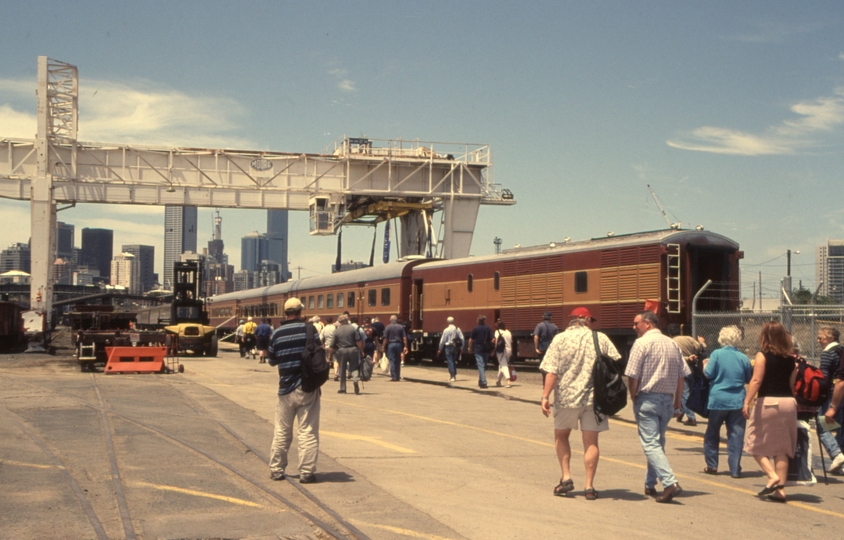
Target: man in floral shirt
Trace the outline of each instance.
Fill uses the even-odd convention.
[[[593,484],[599,458],[598,433],[608,429],[608,421],[605,416],[599,424],[593,409],[593,395],[594,387],[592,373],[597,356],[591,324],[595,320],[586,308],[578,307],[572,311],[570,324],[564,332],[556,335],[547,350],[539,369],[547,373],[540,407],[547,418],[551,413],[550,393],[554,390],[553,407],[555,430],[555,445],[562,472],[560,483],[554,489],[554,495],[563,496],[574,489],[570,468],[571,450],[569,439],[572,429],[580,428],[584,447],[585,483],[585,495],[587,500],[595,500],[598,496]],[[622,357],[605,334],[597,332],[598,344],[602,354],[618,360]]]

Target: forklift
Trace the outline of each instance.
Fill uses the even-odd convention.
[[[164,327],[167,334],[169,345],[180,355],[190,352],[194,355],[201,356],[216,357],[218,350],[218,338],[215,327],[209,325],[209,318],[204,299],[199,298],[202,290],[202,262],[197,260],[182,262],[176,262],[174,266],[173,301],[171,309],[170,325]]]

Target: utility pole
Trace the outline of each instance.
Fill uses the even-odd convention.
[[[759,271],[759,293],[760,311],[763,307],[762,302],[762,273],[763,272]]]

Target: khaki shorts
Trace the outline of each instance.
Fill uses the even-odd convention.
[[[593,406],[589,406],[570,408],[560,408],[554,409],[554,422],[556,430],[578,429],[578,420],[581,431],[593,431],[600,432],[609,430],[608,420],[606,415],[600,425],[596,420]]]

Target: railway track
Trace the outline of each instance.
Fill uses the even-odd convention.
[[[132,539],[156,536],[179,519],[179,513],[193,514],[194,524],[200,521],[194,513],[204,511],[194,498],[209,502],[206,513],[221,512],[218,521],[226,518],[225,503],[258,510],[256,521],[272,521],[278,514],[293,515],[301,527],[290,538],[364,539],[369,537],[293,479],[278,483],[268,479],[267,456],[252,443],[259,432],[267,438],[267,423],[262,419],[239,419],[238,429],[231,428],[237,418],[220,418],[221,404],[191,393],[191,386],[164,378],[115,378],[101,381],[101,375],[92,374],[67,390],[14,378],[16,386],[25,385],[33,391],[4,401],[0,406],[9,422],[41,451],[45,465],[60,472],[64,484],[87,518],[87,537]],[[76,419],[69,423],[52,417],[36,404],[48,404],[60,401],[77,405]],[[100,452],[82,452],[78,444],[71,442],[73,433],[88,439],[98,431],[102,443]],[[140,397],[127,397],[126,386],[144,385]],[[190,527],[190,519],[186,525],[175,529],[187,531]],[[184,429],[184,422],[192,422],[191,430]]]

